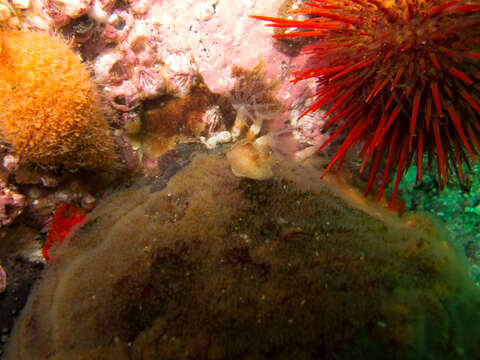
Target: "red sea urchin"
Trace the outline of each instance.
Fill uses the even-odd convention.
[[[311,62],[309,68],[294,73],[296,81],[317,77],[318,83],[314,104],[301,116],[325,106],[326,129],[332,129],[332,135],[318,150],[324,147],[341,133],[346,132],[345,139],[325,170],[324,175],[337,162],[340,167],[349,148],[356,144],[363,143],[360,154],[363,159],[362,170],[370,158],[371,171],[365,194],[368,194],[380,165],[385,164],[379,198],[382,194],[392,165],[396,172],[392,202],[395,198],[400,180],[414,158],[417,165],[417,180],[422,177],[422,155],[427,152],[430,161],[436,157],[439,186],[445,185],[452,167],[459,179],[463,180],[462,166],[480,152],[480,17],[480,1],[409,0],[309,0],[292,12],[304,19],[288,19],[257,16],[252,17],[270,22],[268,26],[296,29],[291,32],[273,35],[277,38],[312,37],[316,40],[302,49],[303,54],[310,56]]]

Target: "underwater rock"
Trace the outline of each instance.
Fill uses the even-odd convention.
[[[6,288],[7,284],[7,276],[2,266],[0,264],[0,294],[4,292]]]
[[[0,329],[1,333],[0,340],[0,356],[4,350],[4,345],[8,338],[8,335],[12,328],[15,319],[26,303],[33,284],[39,279],[43,267],[42,263],[33,261],[22,256],[16,255],[7,258],[1,257],[1,269],[0,282],[3,290],[0,294]]]
[[[234,176],[224,154],[195,157],[188,166],[172,177],[165,188],[153,192],[150,185],[119,190],[87,216],[88,221],[67,244],[51,249],[57,261],[48,267],[33,292],[13,331],[6,359],[336,359],[384,359],[387,351],[390,359],[438,359],[477,358],[480,354],[479,293],[466,274],[464,264],[430,221],[418,215],[405,218],[375,210],[371,216],[360,210],[319,179],[320,171],[312,167],[272,160],[273,179],[258,181]]]
[[[21,214],[25,206],[25,199],[24,195],[16,192],[14,186],[9,186],[4,180],[0,178],[0,227],[11,224],[17,216]]]

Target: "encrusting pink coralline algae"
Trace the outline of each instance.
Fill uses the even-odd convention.
[[[9,188],[6,182],[0,179],[0,224],[3,226],[11,224],[16,217],[21,213],[25,206],[25,196],[16,192],[15,190]]]
[[[279,73],[283,76],[302,64],[304,60],[297,57],[289,57],[273,47],[271,41],[271,30],[247,16],[256,13],[275,13],[284,1],[278,0],[253,1],[199,0],[178,1],[174,0],[131,0],[127,7],[110,0],[12,0],[13,6],[21,11],[21,26],[46,30],[65,29],[70,25],[74,43],[83,44],[82,55],[93,64],[94,74],[99,83],[105,87],[105,93],[114,107],[128,112],[139,100],[167,93],[185,96],[200,76],[213,93],[226,93],[233,87],[234,81],[231,75],[232,67],[252,68],[261,60],[266,61],[266,77],[275,78]],[[300,102],[308,97],[314,87],[313,82],[304,95],[305,86],[292,84],[284,80],[277,97],[289,107],[294,100]],[[132,95],[135,88],[137,96]]]
[[[271,30],[248,15],[263,13],[276,13],[284,0],[245,0],[241,1],[217,0],[132,0],[124,3],[111,0],[0,0],[0,22],[9,26],[61,34],[68,39],[79,56],[88,64],[111,114],[110,119],[122,158],[129,168],[136,168],[140,158],[125,137],[142,130],[142,123],[138,109],[143,102],[169,95],[182,98],[191,95],[191,89],[201,82],[206,85],[211,93],[228,96],[234,89],[236,79],[232,74],[233,68],[251,69],[263,61],[266,79],[280,83],[274,96],[284,105],[284,113],[263,114],[268,118],[277,118],[277,122],[286,123],[296,130],[295,137],[308,146],[316,145],[324,136],[317,130],[296,122],[296,116],[308,107],[308,102],[315,88],[314,81],[297,84],[290,82],[289,73],[302,66],[305,61],[302,57],[287,55],[272,45]],[[56,193],[62,192],[64,177],[32,174],[20,166],[19,170],[7,170],[15,176],[4,179],[7,189],[22,183],[22,191],[26,197],[27,207],[58,202]],[[209,148],[239,139],[223,122],[225,117],[217,103],[209,104],[200,120],[204,131],[200,140]],[[14,165],[7,150],[2,156],[5,169]],[[68,190],[72,195],[68,199],[79,199],[89,191]],[[18,211],[5,216],[1,223],[10,223]],[[22,209],[18,196],[13,208]],[[2,199],[6,203],[14,201],[5,195]],[[236,109],[250,106],[234,103]],[[41,178],[52,178],[46,186]],[[30,193],[36,194],[36,198],[30,198]],[[144,156],[144,164],[148,159]]]

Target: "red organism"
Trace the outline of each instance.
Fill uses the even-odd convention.
[[[417,180],[422,177],[422,160],[424,154],[428,154],[429,162],[436,161],[439,187],[444,187],[452,171],[463,182],[462,164],[470,166],[469,162],[480,152],[480,1],[412,0],[308,0],[292,13],[298,20],[258,16],[251,17],[269,22],[268,26],[293,29],[294,31],[273,35],[278,38],[311,37],[315,40],[301,51],[311,59],[309,68],[294,73],[296,81],[311,78],[319,80],[313,104],[305,113],[325,108],[326,128],[331,130],[331,137],[317,149],[323,148],[340,134],[345,134],[345,139],[325,170],[324,175],[337,162],[339,169],[349,149],[358,144],[362,145],[359,156],[363,158],[362,170],[369,163],[370,175],[365,194],[367,195],[380,168],[384,169],[379,195],[380,199],[390,173],[396,173],[392,202],[394,202],[401,177],[414,161],[417,166]]]
[[[45,244],[44,245],[42,253],[47,263],[52,263],[55,259],[49,255],[49,250],[53,245],[62,243],[75,225],[81,226],[84,222],[85,214],[81,213],[74,206],[67,204],[63,204],[56,209]]]

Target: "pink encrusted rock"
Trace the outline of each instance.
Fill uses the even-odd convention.
[[[201,77],[212,92],[227,94],[232,90],[235,80],[232,76],[232,68],[236,66],[250,70],[262,60],[265,65],[265,77],[270,80],[278,80],[280,85],[276,95],[288,111],[294,101],[301,102],[313,95],[316,86],[314,80],[303,81],[295,84],[290,81],[292,72],[305,66],[306,58],[301,56],[289,56],[276,49],[271,36],[274,29],[265,26],[264,22],[252,19],[249,15],[259,15],[276,16],[278,9],[286,0],[185,0],[129,0],[119,3],[114,0],[32,0],[32,7],[37,10],[41,7],[40,15],[47,19],[51,27],[61,27],[72,19],[86,13],[97,22],[94,26],[101,34],[90,59],[94,64],[95,76],[99,84],[105,86],[104,90],[113,107],[121,111],[130,111],[140,99],[153,97],[169,92],[178,96],[186,96]],[[300,137],[309,142],[315,142],[316,130],[306,129],[305,134]],[[296,125],[309,127],[310,123]]]
[[[104,23],[107,22],[110,15],[115,5],[116,1],[114,0],[93,0],[92,4],[88,10],[88,14],[91,18],[100,23]]]
[[[293,135],[298,142],[302,144],[319,146],[320,145],[329,138],[329,135],[322,133],[322,128],[326,120],[323,117],[324,111],[318,111],[313,113],[309,113],[302,117],[299,116],[310,107],[308,106],[304,106],[298,107],[293,104],[294,109],[290,113],[290,124],[294,130]]]
[[[37,0],[33,2],[33,11],[32,13],[39,12],[48,23],[56,28],[63,26],[71,21],[71,19],[79,17],[87,13],[93,0]]]
[[[164,79],[157,70],[151,67],[140,66],[136,66],[133,73],[132,78],[133,83],[141,94],[141,98],[147,98],[159,95],[165,92],[166,88],[166,83]]]
[[[143,17],[155,23],[160,35],[159,42],[159,56],[164,60],[166,55],[164,51],[179,54],[186,58],[193,58],[198,67],[198,71],[207,85],[213,92],[220,93],[228,92],[233,86],[235,80],[231,76],[232,67],[237,66],[247,69],[252,68],[262,59],[266,65],[266,77],[272,79],[280,79],[282,84],[276,96],[288,107],[292,101],[300,96],[306,95],[305,90],[306,82],[295,84],[289,82],[289,73],[304,65],[305,61],[303,57],[291,57],[284,54],[274,48],[272,38],[272,28],[265,27],[263,22],[248,17],[253,14],[275,15],[283,0],[268,0],[256,1],[250,0],[236,1],[220,0],[216,1],[208,0],[193,0],[187,1],[165,0],[154,4]],[[313,86],[309,87],[308,96],[312,95]]]
[[[232,68],[236,66],[250,70],[262,60],[265,65],[265,76],[280,83],[277,97],[290,111],[293,100],[301,101],[312,96],[316,83],[312,80],[295,84],[290,81],[290,73],[305,65],[305,57],[286,55],[275,48],[271,36],[273,30],[261,22],[248,17],[254,14],[276,16],[279,7],[283,4],[284,0],[185,0],[127,0],[120,5],[113,0],[32,0],[35,10],[40,5],[51,26],[57,28],[69,22],[71,18],[87,13],[93,19],[97,21],[96,28],[102,32],[95,51],[99,55],[93,59],[96,80],[105,87],[104,91],[113,107],[121,111],[129,111],[137,104],[138,100],[163,94],[167,91],[177,96],[186,96],[201,77],[212,92],[225,94],[230,92],[236,80],[232,76]],[[316,131],[306,130],[305,138],[312,142]]]
[[[207,2],[199,2],[201,3],[197,3],[194,7],[194,10],[195,18],[200,21],[206,21],[211,19],[215,13],[215,9],[213,5]]]
[[[110,49],[100,54],[94,61],[93,66],[94,71],[96,80],[101,84],[106,84],[119,83],[129,78],[126,64],[124,58],[124,53],[116,48],[114,49]]]
[[[156,168],[157,166],[157,159],[153,159],[148,157],[149,156],[144,156],[142,159],[143,166],[147,169],[151,170]]]
[[[70,22],[70,18],[65,14],[62,8],[61,4],[60,4],[54,0],[46,0],[41,2],[41,7],[43,16],[49,23],[55,27],[60,27]]]
[[[136,106],[138,101],[140,97],[138,91],[136,87],[131,80],[125,80],[118,85],[107,86],[103,89],[111,105],[116,109],[122,111],[130,111]]]
[[[304,96],[311,96],[315,85],[306,81],[295,84],[289,82],[289,74],[303,66],[306,60],[302,56],[291,57],[275,49],[271,36],[273,30],[260,21],[252,19],[249,15],[256,14],[275,16],[284,0],[190,0],[186,1],[170,0],[129,0],[126,6],[117,6],[114,0],[32,0],[36,8],[41,4],[45,16],[55,28],[69,22],[71,18],[86,13],[101,24],[103,43],[116,42],[120,50],[124,52],[124,61],[132,67],[139,66],[152,67],[159,64],[165,64],[163,71],[171,84],[172,91],[181,95],[187,94],[199,73],[212,92],[225,93],[231,89],[235,80],[231,75],[232,67],[237,66],[247,69],[252,68],[262,59],[266,65],[266,77],[270,79],[278,79],[282,82],[277,96],[288,108],[294,99]],[[105,75],[98,71],[100,81],[105,79]],[[121,78],[109,81],[117,81]]]
[[[58,3],[61,8],[64,14],[71,18],[76,18],[81,16],[87,12],[90,7],[93,0],[53,0]]]
[[[13,172],[18,169],[19,163],[19,159],[18,157],[11,154],[8,154],[4,156],[2,160],[2,165],[7,171],[12,172]]]
[[[170,84],[170,86],[173,92],[181,96],[187,95],[194,84],[198,71],[196,64],[193,61],[186,53],[180,52],[171,54],[164,60],[165,64],[163,69]]]
[[[126,60],[130,63],[135,65],[138,64],[144,66],[151,66],[157,58],[157,43],[153,26],[150,22],[142,20],[137,20],[129,33],[128,38],[123,42],[120,45],[121,50],[124,51]]]
[[[130,7],[136,15],[137,14],[144,14],[157,0],[129,0]]]
[[[21,15],[17,18],[19,26],[23,28],[34,29],[45,31],[55,31],[67,24],[72,20],[87,14],[93,20],[101,24],[105,23],[111,14],[116,4],[116,0],[19,0],[15,7],[21,9]]]
[[[261,22],[248,17],[253,14],[263,14],[274,16],[278,8],[283,2],[278,0],[248,1],[237,1],[233,2],[220,0],[215,8],[216,14],[210,21],[200,23],[201,32],[210,35],[202,37],[202,48],[193,48],[193,54],[198,64],[200,73],[211,90],[215,92],[222,92],[232,88],[234,80],[230,76],[232,66],[239,66],[246,69],[254,67],[261,60],[265,62],[266,77],[272,79],[288,80],[288,73],[303,64],[303,59],[290,57],[273,48],[272,28],[268,28]],[[304,84],[295,85],[287,81],[282,81],[282,85],[277,94],[278,98],[288,107],[299,92],[303,91]]]
[[[111,41],[120,42],[126,39],[134,23],[133,16],[128,12],[124,10],[119,10],[117,9],[110,15],[105,26],[103,34],[104,37]]]
[[[16,217],[21,213],[25,206],[25,199],[24,195],[17,193],[9,188],[7,183],[3,180],[0,180],[0,224],[3,226],[11,224]]]

